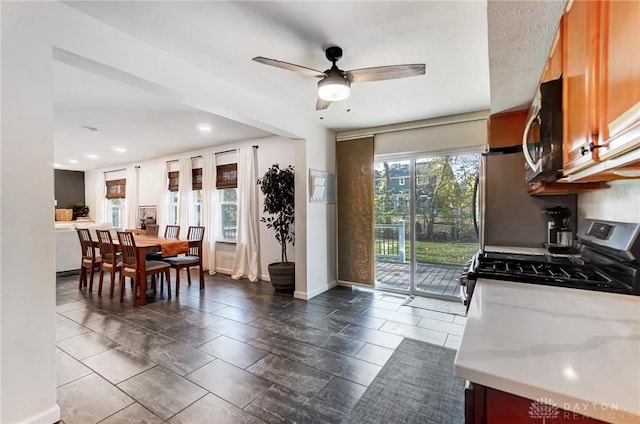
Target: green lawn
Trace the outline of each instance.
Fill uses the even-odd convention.
[[[416,244],[416,259],[417,263],[432,263],[450,265],[463,265],[479,250],[479,243],[464,243],[442,242],[424,242],[418,241]],[[409,251],[410,246],[407,244],[407,251]]]
[[[431,242],[426,242],[418,241],[416,244],[416,261],[419,263],[427,263],[449,265],[463,265],[479,250],[479,243]],[[382,243],[376,243],[376,254],[382,253]],[[407,261],[409,259],[410,243],[406,242]]]

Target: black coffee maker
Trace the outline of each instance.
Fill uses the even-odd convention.
[[[550,218],[550,222],[548,224],[548,240],[547,247],[551,253],[567,252],[573,249],[574,241],[572,229],[568,225],[571,212],[568,208],[557,206],[544,209],[544,214]]]

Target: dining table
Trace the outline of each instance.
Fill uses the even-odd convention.
[[[146,254],[160,251],[163,257],[174,256],[182,254],[188,254],[190,245],[191,244],[199,241],[191,240],[169,239],[168,238],[134,234],[135,245],[136,249],[136,260],[138,267],[137,280],[140,286],[140,296],[138,302],[139,307],[145,305],[147,301],[147,283],[146,260]],[[120,244],[118,239],[114,239],[113,243],[117,250],[120,250]],[[94,247],[99,247],[97,241],[93,242]],[[135,296],[133,303],[135,306]]]

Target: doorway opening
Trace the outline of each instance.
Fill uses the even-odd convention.
[[[376,288],[444,299],[456,299],[459,291],[458,279],[465,265],[479,249],[478,222],[478,182],[480,166],[480,155],[476,153],[456,154],[422,155],[399,159],[376,158],[374,165],[374,177]]]

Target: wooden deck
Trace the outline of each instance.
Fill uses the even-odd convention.
[[[459,278],[463,270],[463,266],[455,266],[435,264],[426,264],[418,263],[416,269],[416,275],[415,277],[417,290],[442,296],[457,297],[459,293]],[[409,290],[410,263],[388,262],[378,260],[376,263],[376,280],[378,286]]]

